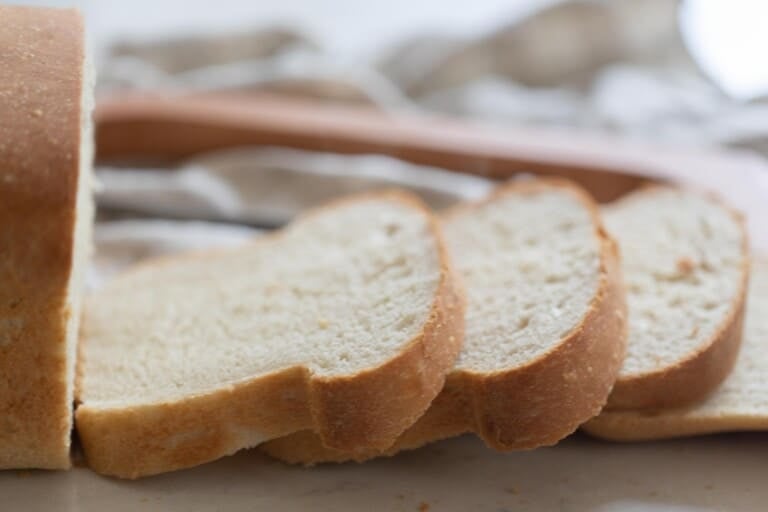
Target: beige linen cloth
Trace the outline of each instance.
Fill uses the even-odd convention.
[[[676,21],[678,0],[617,0],[608,2],[574,1],[552,7],[471,41],[437,34],[424,34],[400,44],[368,62],[348,65],[302,34],[286,28],[262,27],[238,34],[170,38],[162,41],[126,41],[111,48],[100,66],[99,95],[132,88],[184,90],[254,90],[385,109],[407,109],[463,116],[488,122],[556,126],[574,129],[618,133],[628,137],[669,142],[730,145],[768,153],[768,115],[760,101],[744,105],[729,98],[698,71],[683,45]],[[385,157],[318,154],[280,148],[246,148],[198,156],[174,170],[98,168],[100,214],[96,229],[97,252],[89,283],[95,286],[127,265],[147,257],[181,250],[236,244],[260,233],[256,227],[281,225],[302,210],[340,194],[390,186],[408,186],[438,209],[458,199],[480,197],[490,185],[483,179],[416,167]]]

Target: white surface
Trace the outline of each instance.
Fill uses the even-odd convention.
[[[486,449],[478,439],[469,436],[435,444],[417,451],[366,463],[322,466],[308,469],[286,466],[255,452],[245,452],[195,469],[134,481],[121,481],[97,476],[82,467],[66,473],[0,471],[1,510],[84,512],[154,510],[189,512],[214,510],[239,511],[361,511],[419,511],[423,502],[430,512],[535,511],[762,511],[768,499],[765,470],[768,463],[768,435],[760,434],[723,436],[671,442],[625,445],[608,444],[586,438],[571,439],[554,448],[503,455]]]

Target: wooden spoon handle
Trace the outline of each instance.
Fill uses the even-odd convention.
[[[675,182],[714,191],[747,215],[756,248],[768,249],[768,166],[763,159],[749,153],[711,149],[682,149],[631,142],[606,136],[542,129],[480,126],[463,121],[410,113],[386,113],[366,108],[343,107],[262,95],[239,95],[229,93],[178,96],[139,95],[105,98],[97,107],[97,156],[102,159],[149,157],[156,159],[178,159],[204,151],[247,145],[269,145],[341,153],[370,153],[388,155],[410,162],[501,179],[524,173],[565,176],[581,184],[601,202],[610,201],[648,182]]]
[[[633,162],[617,152],[608,154],[594,145],[572,140],[569,135],[541,134],[529,129],[510,129],[496,130],[450,119],[402,113],[385,113],[366,108],[341,107],[260,95],[207,94],[191,96],[156,96],[138,95],[108,98],[99,103],[97,110],[97,156],[101,159],[147,157],[166,159],[184,158],[199,152],[243,145],[269,145],[348,154],[371,153],[387,155],[417,164],[428,165],[500,179],[505,179],[521,173],[565,176],[583,185],[601,201],[612,200],[650,180],[641,162]]]

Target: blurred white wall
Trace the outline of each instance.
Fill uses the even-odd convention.
[[[119,36],[161,36],[170,32],[211,31],[241,29],[273,23],[283,23],[289,26],[297,26],[324,43],[326,48],[340,56],[362,57],[404,37],[428,31],[437,31],[468,36],[511,21],[538,8],[559,2],[555,0],[397,0],[378,1],[342,0],[281,0],[277,1],[223,0],[10,0],[12,4],[63,6],[77,6],[86,13],[90,31],[98,48]]]
[[[275,23],[298,27],[324,44],[329,51],[341,58],[365,58],[385,45],[413,34],[436,31],[469,36],[511,21],[544,6],[556,3],[562,0],[400,0],[375,1],[345,0],[282,0],[276,1],[214,0],[9,0],[13,4],[77,6],[85,11],[97,52],[115,38],[123,36],[160,36],[173,32],[233,30]],[[685,0],[683,28],[689,47],[705,70],[732,96],[746,98],[765,93],[768,88],[768,66],[763,63],[762,53],[768,42],[768,32],[764,28],[768,7],[768,0]]]

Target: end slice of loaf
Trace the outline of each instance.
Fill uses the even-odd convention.
[[[0,468],[30,468],[63,469],[69,467],[77,335],[83,290],[83,268],[89,255],[92,218],[91,181],[92,144],[91,123],[93,84],[85,58],[82,18],[73,10],[0,6]]]
[[[131,478],[193,466],[298,430],[315,429],[327,445],[351,451],[388,448],[426,409],[441,387],[459,352],[463,336],[463,299],[456,287],[437,221],[415,197],[394,192],[346,199],[313,212],[283,230],[241,248],[150,262],[120,277],[88,300],[84,325],[83,355],[76,422],[88,464],[99,473]]]
[[[747,305],[743,343],[734,369],[720,387],[702,402],[683,408],[648,411],[606,411],[585,425],[584,430],[594,436],[615,441],[635,441],[668,438],[731,431],[768,430],[768,346],[768,259],[764,257],[753,262]]]
[[[619,242],[628,297],[629,315],[629,338],[626,359],[607,405],[614,409],[636,409],[680,406],[700,400],[713,391],[726,377],[733,367],[741,341],[745,296],[749,271],[748,241],[742,217],[712,197],[691,191],[662,187],[650,187],[625,197],[602,210],[607,229]]]
[[[326,448],[314,433],[306,431],[261,445],[265,452],[286,462],[306,464],[363,459],[383,454],[387,455],[467,432],[475,432],[490,447],[501,450],[529,449],[555,443],[602,410],[622,362],[626,339],[626,308],[616,245],[606,236],[595,204],[582,190],[564,181],[546,180],[508,184],[484,201],[457,207],[445,215],[443,224],[449,249],[467,289],[466,332],[465,344],[443,390],[425,414],[387,451],[356,454]]]

